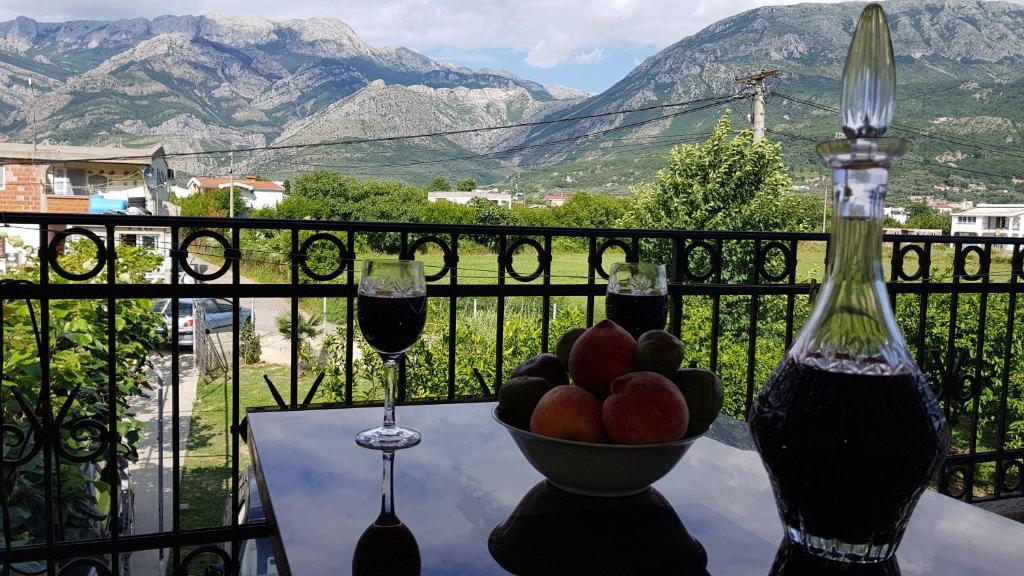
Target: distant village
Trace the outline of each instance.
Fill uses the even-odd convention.
[[[234,188],[248,209],[275,207],[288,194],[284,182],[267,180],[249,175],[234,177],[191,177],[184,187],[171,184],[175,177],[161,145],[145,148],[34,145],[26,143],[0,143],[0,211],[84,214],[124,214],[166,216],[180,216],[180,208],[174,201],[215,189]],[[951,201],[946,198],[987,191],[982,185],[973,184],[963,189],[936,183],[934,195],[911,195],[909,200],[950,216],[950,234],[957,236],[993,236],[1020,237],[1024,204],[976,204],[969,200]],[[0,237],[0,273],[23,262],[38,249],[39,232],[23,228],[5,227]],[[506,208],[526,203],[522,193],[480,188],[471,190],[428,192],[428,201],[467,204],[476,197]],[[170,245],[169,229],[159,226],[118,227],[117,242],[136,246],[153,247]],[[942,235],[943,229],[903,228],[885,228],[885,234]],[[542,201],[526,206],[536,208],[562,206],[571,194],[547,194]],[[884,215],[903,226],[910,215],[904,206],[889,206]],[[152,273],[154,279],[167,277],[169,262]],[[796,193],[807,186],[793,186]]]

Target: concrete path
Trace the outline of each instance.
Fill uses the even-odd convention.
[[[291,313],[291,301],[286,298],[243,298],[239,305],[252,309],[256,332],[260,339],[262,354],[261,358],[263,362],[289,365],[291,356],[291,343],[280,334],[277,327],[277,317],[283,313]],[[312,341],[313,350],[318,353],[323,342],[322,335],[334,333],[338,326],[329,322],[322,326],[317,336]],[[227,358],[230,358],[231,346],[231,332],[225,332],[212,335],[217,338],[222,346]],[[230,277],[225,275],[211,282],[215,284],[230,284]],[[241,276],[240,280],[242,284],[256,284],[255,280]],[[357,346],[353,352],[353,359],[362,357]],[[317,312],[322,320],[321,312]]]
[[[163,356],[153,354],[150,359],[154,367],[147,370],[152,389],[146,396],[131,398],[129,408],[145,426],[145,436],[139,446],[139,461],[129,465],[135,496],[135,517],[134,534],[156,533],[160,531],[160,498],[163,498],[163,529],[169,531],[172,525],[172,485],[173,447],[172,407],[171,354],[169,348],[160,351]],[[182,348],[179,370],[179,437],[180,443],[179,464],[184,466],[193,405],[196,393],[196,380],[193,370],[192,355]],[[166,551],[162,561],[158,550],[149,550],[131,553],[131,574],[138,576],[160,575],[165,573],[164,569],[170,550]],[[160,443],[159,406],[160,389],[164,395],[163,418],[163,444]],[[161,476],[163,481],[162,494],[160,488]],[[163,468],[159,468],[161,455]]]

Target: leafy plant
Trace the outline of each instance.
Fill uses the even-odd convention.
[[[62,451],[83,459],[80,464],[51,454],[50,470],[58,471],[50,488],[54,493],[55,526],[44,525],[43,499],[46,489],[44,451],[40,451],[15,469],[7,468],[0,480],[11,540],[21,543],[38,543],[52,529],[59,539],[95,538],[113,526],[108,514],[111,488],[116,477],[131,462],[137,460],[143,427],[128,411],[127,399],[141,394],[149,385],[143,367],[149,353],[163,343],[159,331],[164,321],[151,309],[149,300],[119,299],[115,304],[112,332],[108,333],[108,301],[83,299],[49,301],[49,332],[39,333],[38,302],[11,299],[3,302],[3,326],[4,340],[2,396],[3,422],[10,428],[3,448],[5,458],[13,460],[26,455],[43,439],[37,437],[32,420],[51,419]],[[120,246],[116,274],[119,282],[140,281],[154,265],[153,255],[140,248]],[[67,242],[61,264],[75,272],[95,261],[95,249],[91,242]],[[49,350],[49,398],[40,397],[42,374],[40,348],[44,346]],[[39,266],[32,261],[18,270],[20,280],[38,279]],[[109,345],[117,346],[113,366],[107,367]],[[116,429],[108,436],[109,422],[116,421]],[[67,283],[54,274],[51,283]],[[106,281],[104,273],[90,281]],[[24,408],[17,398],[23,398],[29,409]],[[111,437],[113,446],[104,444]]]
[[[262,350],[259,336],[256,332],[252,322],[245,322],[240,329],[239,338],[239,350],[240,356],[244,364],[255,364],[261,361]]]

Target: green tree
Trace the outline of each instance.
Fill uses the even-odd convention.
[[[440,200],[428,204],[424,213],[424,222],[439,224],[461,224],[468,225],[476,222],[476,211],[472,206],[457,204],[452,202]]]
[[[455,188],[459,191],[471,191],[477,188],[477,184],[474,178],[466,178],[458,181]]]
[[[445,178],[441,177],[436,177],[427,188],[428,191],[450,191],[451,187],[449,183]]]
[[[475,224],[491,226],[508,226],[518,224],[515,213],[510,209],[485,199],[481,198],[471,198],[469,205],[475,212]],[[472,236],[473,240],[478,243],[493,248],[497,247],[497,236],[478,234]]]
[[[230,213],[229,207],[231,203],[230,198],[231,192],[229,188],[215,188],[205,190],[187,197],[174,199],[180,207],[182,216],[217,217],[227,217]],[[234,198],[234,212],[236,216],[243,214],[246,210],[242,197],[243,189],[236,187]]]
[[[393,182],[385,182],[352,178],[333,171],[321,170],[300,176],[293,184],[293,192],[278,206],[277,215],[282,218],[299,219],[303,218],[350,221],[421,222],[427,213],[428,202],[425,190]],[[373,233],[365,236],[370,248],[377,251],[395,253],[400,247],[400,236],[395,233]]]
[[[905,228],[924,229],[942,229],[944,234],[949,234],[951,229],[951,217],[947,214],[942,214],[935,211],[921,214],[908,218]]]
[[[786,193],[793,186],[782,159],[780,145],[765,139],[754,143],[752,130],[744,130],[731,139],[730,111],[725,111],[706,143],[676,146],[670,151],[666,167],[658,172],[655,181],[634,188],[632,197],[619,224],[628,228],[704,230],[775,231],[808,229],[804,199]],[[752,268],[753,253],[750,247],[737,243],[728,243],[723,250],[724,276],[733,279],[747,278]],[[669,260],[671,250],[667,242],[645,242],[645,257],[664,262]]]
[[[614,227],[625,213],[626,205],[625,201],[607,196],[582,192],[574,193],[563,205],[551,209],[559,225],[570,227],[601,228]]]

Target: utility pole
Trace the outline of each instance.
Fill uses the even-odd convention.
[[[229,200],[229,218],[234,218],[234,186],[235,188],[234,176],[233,169],[234,171],[233,154],[232,150],[229,154],[230,164],[229,171],[230,177]]]
[[[754,130],[754,141],[756,142],[764,138],[765,132],[765,93],[764,80],[767,78],[776,78],[780,75],[778,69],[762,70],[760,72],[743,77],[735,77],[737,83],[753,86],[754,90],[752,116],[752,122]]]
[[[37,140],[36,125],[36,111],[35,92],[33,83],[33,79],[30,75],[28,78],[28,82],[30,93],[30,102],[31,126],[33,150],[34,152],[36,149]]]

